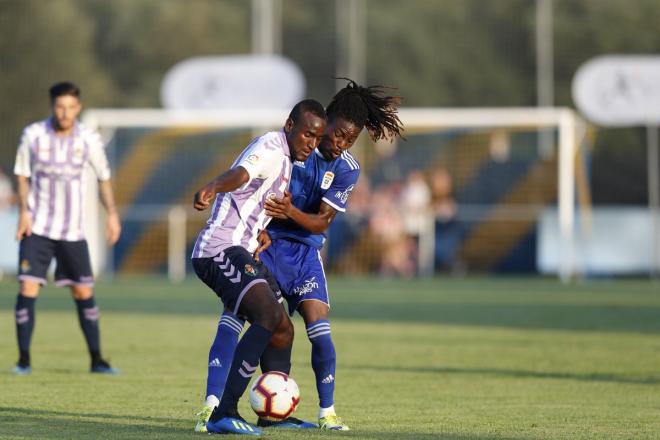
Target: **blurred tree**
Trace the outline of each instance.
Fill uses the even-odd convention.
[[[250,51],[250,3],[242,0],[199,0],[191,1],[169,0],[115,0],[111,2],[104,0],[79,0],[80,5],[85,9],[95,23],[94,49],[99,62],[113,79],[115,88],[113,105],[129,107],[144,106],[156,107],[160,105],[159,94],[160,84],[167,70],[175,64],[189,57],[245,53]]]
[[[0,140],[0,160],[5,171],[11,172],[15,154],[22,128],[29,123],[46,117],[49,113],[48,88],[55,82],[61,80],[73,80],[81,86],[85,103],[96,106],[108,104],[112,89],[110,77],[97,62],[92,46],[94,28],[88,17],[77,6],[77,2],[73,0],[42,1],[38,0],[4,1],[0,2],[0,27],[2,34],[0,41],[1,66],[0,71]]]

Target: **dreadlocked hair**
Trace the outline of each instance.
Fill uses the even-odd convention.
[[[402,137],[403,126],[397,114],[397,108],[401,101],[401,97],[387,95],[387,91],[392,89],[384,86],[374,86],[364,87],[359,85],[354,81],[347,78],[335,78],[347,80],[348,84],[334,95],[326,110],[327,115],[330,120],[340,117],[353,123],[360,129],[366,127],[373,142],[383,139],[392,138],[396,136]]]

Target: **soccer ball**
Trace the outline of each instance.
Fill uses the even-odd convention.
[[[290,416],[295,410],[300,400],[299,388],[294,380],[286,374],[282,372],[267,372],[258,377],[250,388],[249,396],[251,407],[259,417],[271,421],[280,421]]]

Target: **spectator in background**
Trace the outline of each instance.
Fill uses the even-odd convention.
[[[0,241],[4,245],[0,249],[0,281],[4,278],[5,271],[15,267],[15,257],[16,249],[12,246],[11,231],[16,222],[16,211],[12,209],[16,201],[16,197],[10,180],[4,172],[0,168]]]
[[[16,198],[14,191],[13,191],[11,182],[7,175],[0,169],[0,212],[7,210],[14,205]]]
[[[415,266],[413,258],[413,247],[411,241],[407,236],[401,208],[401,182],[394,182],[389,184],[381,186],[374,190],[371,200],[372,212],[369,223],[370,232],[374,235],[375,241],[379,247],[380,264],[379,273],[388,276],[395,276],[412,277],[415,273]]]
[[[431,197],[431,204],[435,217],[435,263],[436,269],[447,268],[453,273],[462,273],[465,269],[458,255],[458,251],[462,236],[462,229],[460,223],[456,220],[458,208],[453,193],[453,179],[446,167],[440,166],[433,170],[430,181]]]

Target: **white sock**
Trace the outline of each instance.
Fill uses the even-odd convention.
[[[319,419],[327,416],[332,414],[333,415],[337,414],[335,412],[334,405],[333,405],[327,408],[320,408],[319,411]]]
[[[219,404],[219,400],[216,396],[212,395],[208,395],[205,402],[205,406],[212,408],[214,408],[218,406]]]

